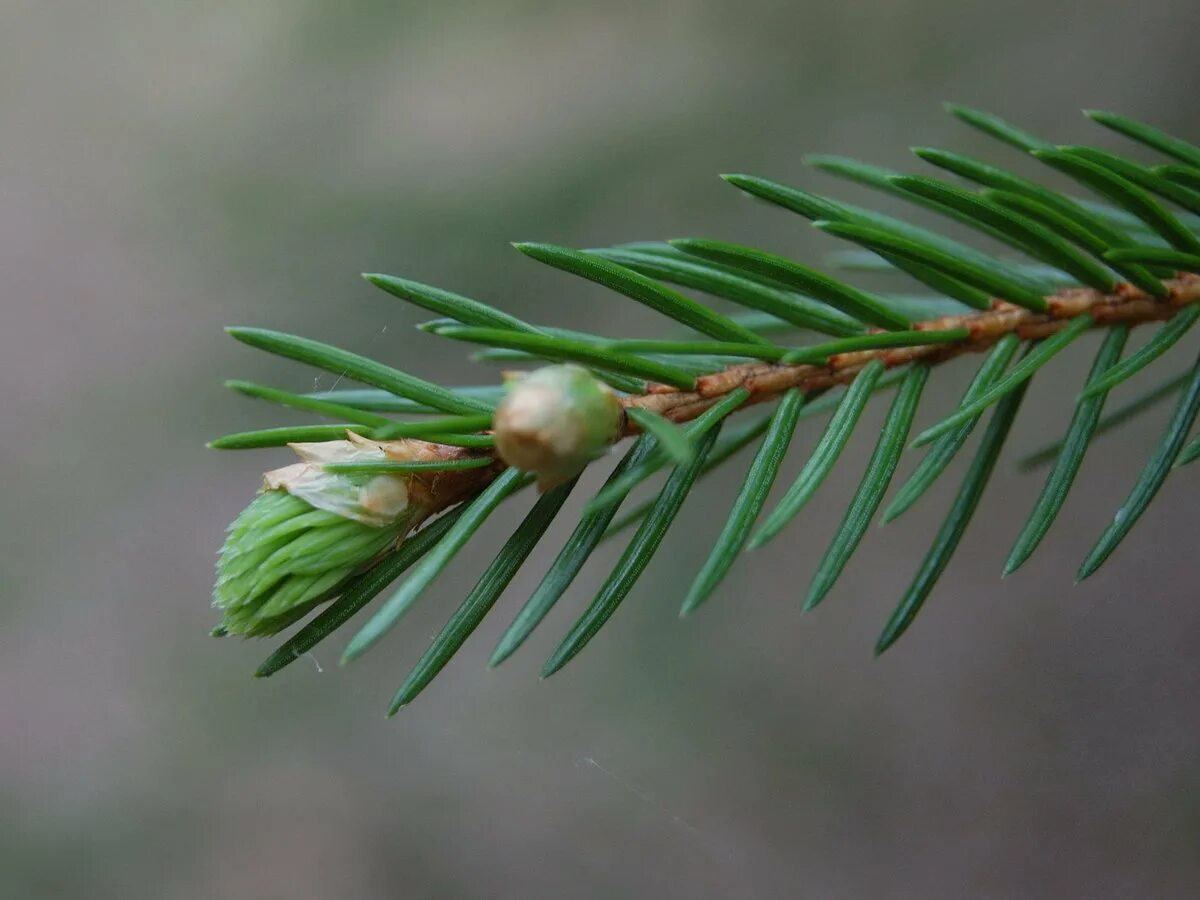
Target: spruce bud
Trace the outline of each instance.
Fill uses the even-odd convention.
[[[265,474],[263,489],[230,526],[218,560],[213,603],[223,614],[220,631],[247,636],[273,635],[337,593],[340,585],[351,575],[370,566],[428,516],[462,499],[487,469],[423,473],[353,475],[327,472],[324,465],[383,460],[433,460],[466,451],[412,440],[374,442],[349,432],[347,441],[289,444],[302,461]]]
[[[509,465],[537,475],[539,489],[544,490],[573,478],[591,461],[601,456],[619,438],[624,420],[624,409],[613,392],[581,366],[566,364],[541,368],[513,382],[494,415],[493,428],[496,450],[501,459]]]

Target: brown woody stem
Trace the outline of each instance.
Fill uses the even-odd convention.
[[[744,386],[750,393],[748,404],[767,401],[792,388],[816,394],[838,384],[849,383],[868,362],[878,359],[891,369],[921,359],[935,364],[962,354],[986,350],[1007,333],[1016,333],[1023,341],[1044,338],[1063,328],[1071,319],[1090,313],[1099,328],[1121,321],[1132,325],[1168,319],[1183,306],[1200,301],[1200,275],[1184,274],[1166,282],[1168,296],[1158,299],[1126,283],[1107,294],[1091,288],[1071,288],[1047,297],[1049,312],[1041,314],[995,299],[990,310],[915,323],[915,330],[967,329],[969,336],[960,342],[850,352],[831,356],[825,365],[789,365],[759,362],[735,365],[697,379],[695,389],[689,392],[663,385],[652,385],[648,394],[623,398],[625,406],[647,408],[677,423],[692,420],[730,391]],[[627,421],[625,435],[638,432],[636,425]]]

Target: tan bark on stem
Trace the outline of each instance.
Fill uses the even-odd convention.
[[[1168,319],[1182,306],[1200,301],[1200,275],[1184,274],[1165,283],[1170,295],[1164,299],[1155,298],[1126,283],[1109,294],[1088,288],[1068,289],[1047,297],[1049,312],[1041,314],[995,299],[990,310],[923,321],[912,326],[918,330],[968,329],[969,337],[956,343],[858,351],[831,356],[826,365],[786,365],[766,362],[739,364],[697,379],[695,390],[687,391],[655,384],[646,395],[622,398],[625,406],[646,408],[678,423],[694,419],[722,397],[741,386],[751,393],[748,403],[764,402],[793,387],[810,394],[850,381],[869,361],[877,359],[890,369],[921,359],[936,363],[965,353],[985,351],[1004,335],[1015,332],[1023,341],[1043,338],[1055,333],[1080,314],[1090,313],[1099,327],[1119,322],[1137,324]],[[636,433],[636,426],[628,422],[625,434]]]

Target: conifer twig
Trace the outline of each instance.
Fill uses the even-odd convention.
[[[1071,319],[1090,313],[1097,328],[1121,322],[1134,325],[1170,319],[1182,307],[1200,302],[1200,275],[1181,273],[1176,279],[1165,281],[1169,296],[1160,300],[1129,284],[1121,284],[1111,294],[1088,288],[1067,289],[1047,297],[1048,313],[1037,313],[996,299],[989,310],[939,318],[914,324],[915,331],[966,329],[970,335],[962,341],[850,352],[831,356],[825,365],[796,365],[761,363],[739,364],[698,378],[694,392],[654,384],[646,395],[624,397],[624,405],[649,410],[672,421],[685,422],[695,418],[719,399],[739,387],[751,392],[746,405],[768,401],[794,387],[809,395],[852,381],[867,363],[878,358],[889,369],[922,359],[935,364],[966,353],[985,351],[1006,334],[1015,333],[1022,341],[1046,338],[1065,327]],[[632,421],[626,425],[625,435],[640,431]]]

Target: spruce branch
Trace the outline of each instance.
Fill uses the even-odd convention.
[[[1110,558],[1175,470],[1199,459],[1200,362],[1106,415],[1107,394],[1171,354],[1200,319],[1200,147],[1127,117],[1089,112],[1101,125],[1172,159],[1154,166],[1096,146],[1059,146],[983,111],[949,105],[952,115],[1071,179],[1101,199],[1073,197],[990,163],[938,148],[916,148],[916,157],[965,181],[961,185],[828,154],[806,158],[813,167],[914,203],[997,240],[1020,257],[997,257],[930,229],[759,176],[725,175],[725,182],[859,248],[838,257],[845,269],[885,272],[912,279],[932,293],[874,293],[783,256],[724,241],[692,238],[579,250],[541,242],[514,245],[528,258],[641,303],[689,334],[609,337],[527,321],[477,300],[392,275],[365,275],[376,288],[441,317],[417,326],[431,335],[480,347],[477,361],[541,366],[505,374],[505,384],[450,388],[318,340],[255,328],[228,329],[241,343],[369,386],[303,395],[240,380],[226,385],[242,395],[335,420],[336,424],[267,428],[217,438],[214,449],[292,447],[301,461],[266,474],[262,491],[235,521],[219,557],[214,603],[223,613],[215,634],[272,635],[325,606],[261,664],[257,675],[272,675],[344,625],[401,575],[408,576],[348,641],[343,662],[374,647],[448,567],[465,565],[463,550],[501,504],[536,480],[540,495],[392,698],[391,713],[414,700],[463,645],[555,522],[584,470],[625,439],[636,438],[606,482],[588,501],[564,545],[493,651],[493,667],[517,651],[553,610],[602,541],[633,531],[614,569],[542,668],[548,677],[577,656],[632,593],[696,484],[751,446],[757,450],[711,552],[681,602],[686,615],[714,597],[743,554],[781,536],[827,480],[877,392],[898,388],[854,496],[802,600],[807,611],[827,599],[880,508],[884,524],[904,513],[942,476],[984,418],[988,420],[950,509],[875,647],[882,653],[912,625],[973,519],[1033,378],[1090,330],[1105,334],[1061,439],[1025,458],[1024,467],[1052,461],[1046,483],[1003,566],[1005,576],[1019,568],[1045,539],[1080,475],[1093,438],[1174,397],[1175,412],[1129,495],[1078,571],[1082,580]],[[987,354],[955,410],[909,440],[924,385],[948,359]],[[770,511],[768,498],[801,421],[832,412],[807,461]],[[884,506],[905,445],[931,447]],[[653,497],[620,512],[631,492],[667,471]],[[1132,327],[1160,323],[1138,351],[1123,356]],[[743,309],[721,313],[681,291],[698,291]],[[747,408],[765,404],[769,413],[724,427]],[[792,344],[797,329],[823,337]]]

